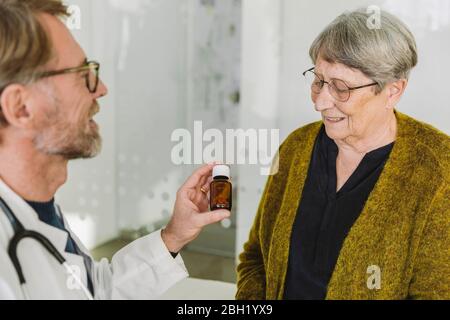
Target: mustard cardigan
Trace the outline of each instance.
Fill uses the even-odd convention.
[[[396,111],[398,126],[397,138],[388,160],[360,215],[350,230],[344,242],[327,289],[326,299],[450,299],[450,137],[436,129]],[[281,146],[279,152],[279,170],[277,174],[269,177],[251,231],[238,265],[238,284],[237,299],[283,299],[285,279],[287,270],[291,232],[308,170],[314,142],[322,124],[321,120],[301,128],[292,133]],[[377,266],[381,288],[374,288],[367,283],[375,273],[371,266]]]

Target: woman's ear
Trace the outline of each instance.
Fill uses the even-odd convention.
[[[408,83],[408,79],[400,79],[395,81],[388,84],[387,87],[388,102],[386,106],[387,108],[394,109],[397,105],[401,98],[406,88]]]
[[[25,103],[27,94],[27,89],[23,85],[17,84],[11,84],[5,88],[1,94],[0,99],[0,103],[3,115],[8,124],[12,126],[21,127],[26,127],[28,124],[31,117]]]

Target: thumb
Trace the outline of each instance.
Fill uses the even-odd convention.
[[[214,210],[216,211],[212,211],[204,213],[203,213],[197,216],[199,220],[200,225],[203,227],[223,220],[230,217],[231,213],[230,211],[226,210]]]

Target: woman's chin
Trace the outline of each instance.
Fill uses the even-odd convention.
[[[332,127],[325,125],[325,129],[326,133],[329,138],[334,140],[339,139],[343,139],[348,136],[348,135],[347,131],[343,128],[337,128],[333,126]]]

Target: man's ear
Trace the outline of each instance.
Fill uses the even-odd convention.
[[[386,88],[387,90],[387,94],[388,102],[386,106],[387,108],[394,109],[397,105],[401,98],[406,88],[408,83],[408,79],[400,79],[388,84]]]
[[[23,85],[17,84],[13,84],[6,87],[3,91],[0,97],[0,103],[4,117],[9,124],[10,125],[18,127],[22,127],[27,126],[31,117],[25,103],[27,94],[27,89]]]

